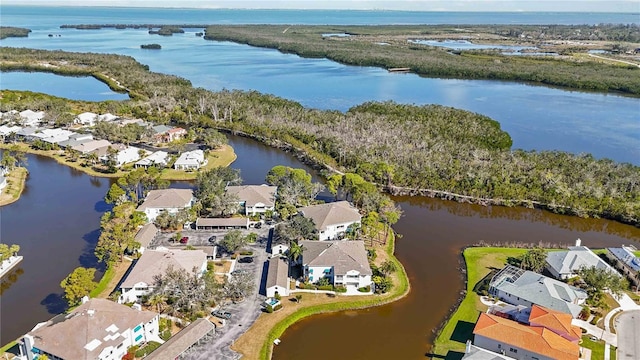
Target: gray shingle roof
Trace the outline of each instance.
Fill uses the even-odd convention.
[[[267,207],[275,206],[275,199],[277,188],[276,186],[260,185],[244,185],[242,186],[229,186],[225,189],[227,193],[237,195],[240,201],[245,201],[247,206],[251,207],[259,203],[265,204]]]
[[[170,266],[175,270],[183,270],[193,274],[194,267],[198,272],[206,259],[206,253],[201,250],[146,250],[139,259],[129,274],[120,286],[123,288],[132,288],[135,284],[142,283],[149,285],[153,285],[155,276],[164,274]]]
[[[151,190],[148,194],[143,204],[138,207],[137,211],[143,211],[147,208],[182,208],[193,199],[193,191],[190,189],[164,189],[160,190]]]
[[[288,266],[286,262],[282,259],[279,256],[273,257],[269,260],[268,271],[266,282],[266,287],[267,289],[273,286],[279,286],[285,288],[289,288],[288,279]]]
[[[357,222],[361,221],[361,216],[358,210],[346,201],[340,201],[329,203],[309,206],[298,209],[306,217],[312,219],[317,229],[320,231],[326,230],[328,226],[353,222]]]
[[[587,298],[587,294],[582,290],[545,276],[529,271],[518,270],[517,268],[508,265],[495,275],[491,281],[490,286],[508,294],[547,308],[570,314],[575,318],[582,310],[581,306],[574,303]]]
[[[513,359],[506,356],[489,351],[473,345],[471,345],[468,352],[462,357],[462,360],[502,360],[506,359],[510,360]]]
[[[620,248],[606,248],[610,253],[622,262],[636,271],[640,271],[640,258],[636,257],[632,251],[634,249],[624,246]]]
[[[588,248],[584,246],[574,246],[568,248],[568,251],[552,251],[547,254],[547,264],[559,274],[574,274],[582,267],[592,267],[594,266],[599,269],[604,269],[616,273],[614,269],[608,265],[605,261],[595,254]]]
[[[301,241],[300,244],[304,247],[302,259],[305,266],[321,266],[334,267],[334,273],[338,275],[343,274],[351,270],[355,270],[364,275],[372,275],[372,271],[368,263],[367,254],[363,241]]]
[[[215,325],[213,324],[207,319],[199,318],[171,338],[144,359],[153,360],[172,360],[176,359],[188,349],[205,336],[215,330]]]
[[[140,243],[141,247],[147,248],[152,240],[154,239],[158,232],[157,227],[152,223],[148,223],[141,228],[135,236],[134,240]]]
[[[63,359],[97,359],[101,351],[108,346],[116,346],[122,342],[124,338],[115,335],[127,329],[131,329],[140,324],[144,324],[152,320],[158,314],[148,311],[141,311],[104,299],[95,298],[81,305],[67,315],[63,314],[57,316],[28,333],[34,338],[35,347]],[[93,346],[87,346],[90,342]]]

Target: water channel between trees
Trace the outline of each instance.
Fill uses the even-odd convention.
[[[433,331],[442,320],[462,289],[463,282],[459,268],[459,253],[463,246],[479,242],[533,242],[570,243],[580,236],[587,246],[614,246],[640,239],[640,229],[605,220],[585,219],[556,215],[543,211],[518,208],[484,207],[419,197],[411,198],[400,197],[395,199],[406,213],[394,229],[404,236],[397,242],[397,254],[409,274],[412,290],[409,296],[395,303],[377,308],[312,317],[295,325],[283,335],[282,344],[275,349],[274,359],[302,358],[309,359],[324,359],[328,345],[339,358],[419,358],[425,354],[432,340]],[[102,199],[110,184],[110,179],[95,178],[58,164],[52,159],[28,155],[30,174],[25,191],[19,201],[2,209],[0,214],[2,242],[18,243],[25,258],[14,282],[3,291],[0,303],[2,317],[0,342],[5,343],[30,330],[37,322],[44,321],[64,309],[59,282],[77,266],[96,266],[93,250],[99,234],[99,218],[108,208]],[[229,136],[238,158],[232,167],[240,169],[245,183],[261,183],[270,168],[279,164],[310,169],[291,155],[248,139]],[[309,337],[317,340],[309,343]],[[186,186],[182,183],[172,186]]]

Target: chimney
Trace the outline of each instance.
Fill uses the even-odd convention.
[[[582,239],[578,238],[575,243],[576,248],[577,247],[580,247],[581,245],[581,240]]]
[[[84,296],[83,296],[81,300],[82,304],[83,304],[89,301],[89,297],[86,295]]]

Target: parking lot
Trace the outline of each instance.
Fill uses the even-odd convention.
[[[173,232],[160,232],[151,243],[149,248],[154,248],[160,246],[171,246],[181,245],[204,246],[218,244],[230,230],[194,230],[190,229]],[[256,233],[258,234],[257,244],[266,244],[269,234],[270,229],[267,227],[263,227],[259,229],[252,228],[248,230],[245,229],[239,230],[245,234]],[[176,235],[179,231],[181,239],[183,237],[188,237],[187,242],[183,244],[176,240]]]

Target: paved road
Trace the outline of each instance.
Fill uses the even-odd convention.
[[[616,328],[618,336],[618,345],[617,360],[635,360],[640,359],[640,310],[632,310],[630,311],[625,311],[619,315],[616,321]]]
[[[241,303],[228,305],[223,309],[232,313],[232,318],[228,320],[225,326],[220,328],[216,329],[216,335],[210,342],[194,348],[188,355],[186,359],[209,360],[216,360],[239,359],[240,355],[229,348],[235,340],[241,336],[255,321],[261,312],[261,307],[266,297],[261,295],[257,292],[260,288],[263,276],[264,265],[267,260],[267,255],[264,244],[257,244],[250,247],[254,252],[254,262],[249,264],[236,263],[236,269],[246,269],[255,272],[255,291],[253,295]]]

